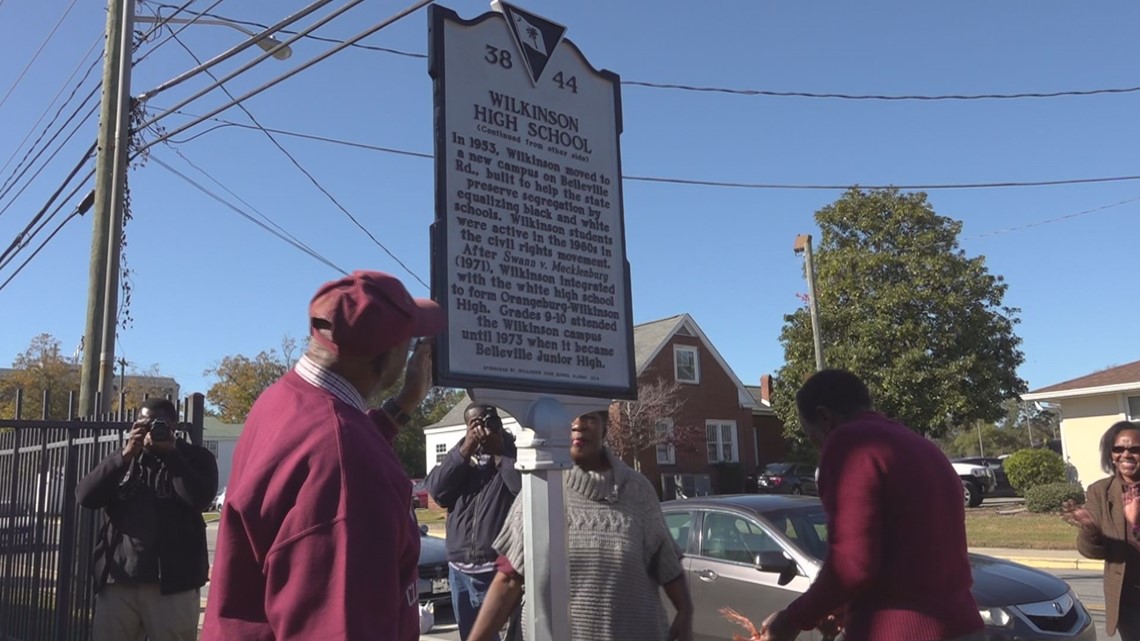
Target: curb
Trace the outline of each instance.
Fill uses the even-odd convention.
[[[1105,563],[1101,560],[1085,559],[1066,559],[1035,557],[1006,556],[1000,558],[1016,563],[1039,569],[1048,569],[1052,570],[1061,569],[1089,571],[1103,571]]]

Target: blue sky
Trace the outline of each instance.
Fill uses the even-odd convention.
[[[711,3],[530,0],[520,6],[569,26],[567,34],[595,64],[628,80],[746,89],[864,94],[966,94],[1063,91],[1137,86],[1139,6],[1059,2],[841,3],[722,0]],[[1135,175],[1140,93],[1017,100],[894,102],[741,96],[624,86],[623,168],[626,175],[746,182],[812,184],[919,184],[1046,180]],[[308,297],[336,272],[244,220],[151,161],[131,172],[133,211],[126,254],[133,276],[132,326],[120,335],[119,353],[142,369],[154,363],[189,391],[206,391],[211,380],[202,374],[224,356],[278,347],[283,335],[304,335]],[[1138,358],[1135,242],[1140,235],[1140,201],[1083,213],[1140,196],[1140,180],[1072,186],[930,191],[937,212],[964,221],[962,246],[1008,280],[1007,304],[1021,309],[1022,374],[1032,389]],[[796,233],[817,233],[813,212],[840,196],[838,191],[734,189],[625,181],[625,219],[636,323],[689,312],[744,382],[753,384],[782,364],[779,329],[806,287],[792,245]],[[416,152],[432,150],[432,91],[426,60],[351,48],[248,101],[247,108],[268,127]],[[174,149],[340,267],[391,271],[421,297],[429,294],[304,177],[260,132],[228,126],[175,146],[158,145],[153,155],[219,192]],[[426,282],[430,276],[428,226],[433,218],[433,166],[430,160],[283,136],[280,142],[381,242]],[[1,293],[0,363],[6,365],[37,334],[48,331],[72,351],[83,333],[91,228],[89,216],[73,220]],[[98,2],[78,2],[0,110],[0,164],[12,155],[69,75],[104,28],[105,10]],[[69,4],[63,0],[0,1],[0,97],[6,93]],[[0,240],[6,248],[97,135],[93,117],[0,218]],[[136,95],[194,65],[184,50],[169,41],[135,67],[132,89]],[[408,6],[405,2],[369,0],[317,32],[332,38],[348,37]],[[420,53],[427,51],[426,9],[370,37],[365,43]],[[238,96],[332,46],[305,40],[286,63],[270,59],[226,85]],[[212,11],[231,18],[270,23],[305,4],[299,0],[226,0]],[[196,25],[179,36],[199,57],[209,58],[243,37],[226,28]],[[154,115],[211,81],[202,77],[150,101]],[[217,90],[184,108],[197,115],[229,100]],[[452,0],[444,5],[469,18],[488,9],[484,2]],[[225,72],[254,58],[252,50],[221,67]],[[236,107],[220,117],[247,123]],[[196,0],[191,9],[206,10],[214,0]],[[184,119],[173,115],[162,123],[170,130]],[[0,283],[29,252],[0,273]]]

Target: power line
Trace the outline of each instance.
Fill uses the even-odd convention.
[[[295,156],[286,149],[276,138],[273,134],[265,130],[257,119],[243,103],[237,101],[236,105],[281,153],[285,155],[292,164],[353,223],[375,244],[383,250],[386,254],[426,288],[430,289],[429,285],[386,246],[381,242],[326,188],[317,180],[315,176],[300,163]],[[176,33],[171,36],[200,66],[201,61],[188,46],[178,38]],[[236,100],[231,92],[214,76],[213,72],[206,70],[207,74],[218,83],[219,87],[231,100]]]
[[[179,149],[172,147],[172,149],[182,160],[235,199],[251,211],[259,216],[267,223],[295,242],[303,248],[315,254],[316,252],[312,247],[302,241],[294,235],[286,230],[255,207],[187,157]],[[334,268],[345,273],[342,269],[330,264]]]
[[[90,107],[88,111],[62,142],[32,176],[0,211],[1,217],[19,197],[26,190],[67,144],[84,126],[87,120],[95,113],[99,105],[96,103]],[[66,127],[86,102],[86,100],[61,128],[24,169],[10,186],[0,192],[1,200],[16,184],[62,132],[62,127]]]
[[[922,95],[914,94],[857,94],[834,92],[781,91],[774,90],[744,89],[631,80],[621,80],[622,85],[656,89],[749,96],[809,98],[814,99],[833,99],[859,101],[960,101],[1032,99],[1124,94],[1140,92],[1140,87],[1102,88],[1083,90],[1065,90],[1050,92],[1032,92]],[[417,59],[428,59],[427,54],[371,45],[353,43],[352,47],[373,51],[387,53]],[[202,13],[210,17],[264,29],[266,25],[256,22],[239,20],[215,14]],[[307,35],[310,39],[333,43],[345,42],[335,38]],[[159,4],[159,6],[171,9],[172,5]],[[287,34],[296,32],[279,30]]]
[[[1041,226],[1065,221],[1089,215],[1113,208],[1140,201],[1140,196],[1081,211],[1034,222],[964,237],[963,240],[970,240],[981,239],[1013,232],[1020,231]]]
[[[1009,93],[918,95],[912,94],[854,94],[829,92],[819,93],[813,92],[723,88],[725,87],[696,86],[683,84],[624,80],[621,85],[655,89],[674,90],[703,93],[716,93],[745,96],[786,97],[821,99],[834,99],[858,101],[961,101],[1035,99],[1065,97],[1077,97],[1140,92],[1140,87],[1108,88],[1085,90],[1070,90],[1050,92],[1031,92]]]
[[[902,185],[883,184],[879,185],[854,184],[807,184],[785,183],[762,183],[719,181],[662,177],[623,175],[622,180],[685,185],[762,190],[845,190],[855,188],[876,190],[881,189],[920,190],[926,191],[937,190],[966,189],[1032,187],[1121,182],[1140,180],[1140,175],[1032,181],[1017,181],[966,183],[941,183]]]
[[[83,55],[73,71],[60,87],[56,94],[47,105],[44,110],[25,136],[14,149],[10,157],[0,169],[0,173],[4,172],[15,158],[19,151],[37,129],[50,110],[66,89],[80,69],[87,58],[103,40],[104,36],[100,34],[95,39],[87,51]],[[44,132],[51,127],[78,90],[101,60],[100,54],[89,66],[84,75],[72,90],[69,96],[60,106],[52,120],[45,127]]]
[[[20,274],[23,270],[39,253],[59,232],[67,223],[77,216],[82,215],[81,211],[77,209],[61,222],[51,233],[33,252],[0,286],[1,292],[15,277]]]
[[[343,274],[348,274],[344,270],[338,267],[326,258],[308,247],[304,244],[289,238],[284,234],[280,233],[220,196],[212,192],[199,183],[152,154],[149,159],[180,178],[211,198],[268,232],[290,245],[331,268]]]
[[[345,146],[399,155],[429,159],[434,158],[433,154],[403,150],[340,139],[267,127],[260,127],[265,131],[288,136],[330,143]],[[258,130],[255,126],[242,123],[231,122],[216,118],[212,118],[208,120],[223,123],[199,132],[187,138],[179,140],[170,138],[169,142],[179,144],[186,143],[216,130],[228,127],[235,127],[253,130]],[[175,113],[182,115],[188,115],[180,111]]]
[[[1140,175],[1131,175],[1032,181],[1013,181],[962,183],[938,183],[905,185],[876,185],[855,183],[845,184],[775,183],[718,181],[668,177],[623,175],[622,180],[683,185],[762,190],[845,190],[853,188],[874,189],[896,188],[903,190],[938,190],[1031,187],[1140,181]],[[318,135],[273,128],[265,129],[277,134],[386,153],[429,159],[434,158],[433,154],[386,147]],[[193,118],[198,122],[211,121],[219,124],[180,141],[171,138],[171,142],[184,143],[216,130],[228,127],[256,129],[248,125],[214,117],[204,118],[180,111],[172,111],[177,114]]]
[[[269,51],[265,51],[246,64],[231,72],[221,79],[177,103],[172,109],[179,109],[216,89],[223,83],[231,80],[264,61],[273,54]],[[145,100],[207,69],[221,59],[253,44],[256,39],[250,38],[244,43],[213,59],[208,63],[180,75],[174,79],[140,95],[140,99]],[[283,42],[274,49],[291,44],[303,35],[320,27],[363,2],[365,0],[351,0],[346,4],[309,26],[298,35]],[[145,129],[166,117],[170,112],[159,114],[139,127]],[[296,73],[316,63],[311,60],[306,64],[294,69],[291,73]],[[273,82],[246,96],[250,97],[277,83]],[[232,103],[218,110],[219,112],[233,105]],[[317,0],[325,2],[330,0]],[[314,60],[320,62],[320,58]],[[286,75],[283,79],[291,76]]]
[[[67,186],[88,162],[97,147],[97,143],[93,143],[76,165],[48,200],[42,209],[37,213],[23,230],[17,234],[10,246],[0,256],[0,261],[5,260],[11,254],[18,251],[29,242],[36,232],[32,232],[33,227],[45,215],[47,211]],[[92,168],[81,182],[80,187],[95,174]],[[71,199],[79,189],[75,188],[61,203]]]
[[[393,54],[418,59],[426,59],[428,55],[390,48],[359,43],[353,43],[350,47],[366,50]],[[265,30],[270,28],[265,25],[257,22],[241,20],[227,17],[217,14],[202,12],[201,15],[219,20],[223,20],[246,26],[259,28]],[[310,34],[304,34],[303,38],[334,44],[339,44],[344,42],[343,40]],[[277,29],[272,32],[288,35],[297,35],[299,32],[286,29]],[[158,8],[173,8],[173,5],[159,3]]]
[[[132,62],[132,66],[140,63],[168,42],[177,35],[203,17],[203,15],[195,12],[187,12],[194,16],[193,18],[184,23],[180,24],[179,29],[175,30],[169,27],[169,22],[195,1],[189,0],[169,16],[164,18],[160,15],[156,15],[159,21],[143,38],[143,42],[152,35],[158,33],[161,28],[166,27],[171,30],[172,35],[155,45],[140,57]],[[206,9],[209,11],[217,7],[223,0],[216,0]]]
[[[198,124],[208,118],[213,117],[239,103],[247,100],[342,51],[353,44],[383,29],[434,2],[436,0],[417,0],[413,4],[389,18],[376,24],[341,44],[291,70],[248,92],[237,99],[214,109],[206,114],[169,132],[142,146],[136,153],[140,153],[167,139],[177,135]],[[168,111],[144,124],[143,127],[148,127],[172,112]],[[185,100],[173,109],[179,109],[190,100]],[[353,6],[361,0],[354,0],[346,6]],[[268,56],[268,52],[260,56],[258,61]],[[241,70],[222,80],[227,81]]]
[[[968,183],[917,186],[899,185],[789,185],[742,183],[724,183],[631,176],[623,176],[623,180],[639,180],[651,182],[675,182],[679,184],[693,184],[705,186],[742,187],[752,187],[774,189],[789,189],[844,190],[856,187],[871,189],[895,188],[900,189],[937,189],[1046,186],[1139,180],[1140,176],[1127,176],[1028,182]],[[396,149],[323,136],[260,126],[262,130],[282,135],[375,151],[427,159],[434,158],[433,154]],[[1022,230],[1084,216],[1138,201],[1138,197],[1087,210],[1027,224],[965,237],[962,240],[973,240]],[[260,127],[210,117],[209,120],[220,124],[202,131],[186,139],[168,141],[176,144],[185,143],[216,130],[228,127],[235,127],[254,130]],[[179,115],[192,116],[178,110]]]
[[[51,40],[79,0],[72,0],[52,29],[48,35],[40,45],[36,52],[22,70],[12,85],[0,100],[0,107],[3,106],[12,93],[25,77],[28,71]]]
[[[188,79],[254,45],[264,38],[270,37],[283,27],[300,20],[330,3],[333,0],[315,0],[299,11],[266,28],[260,33],[241,42],[196,68],[188,70],[152,89],[139,95],[138,100],[146,100],[183,82]],[[249,67],[270,56],[274,55],[288,43],[282,43],[273,47],[263,56],[252,62]]]

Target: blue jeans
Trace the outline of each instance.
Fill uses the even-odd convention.
[[[453,611],[459,627],[461,641],[466,641],[473,627],[486,594],[496,574],[496,570],[473,574],[468,574],[449,567],[449,581],[451,593]],[[499,634],[495,634],[495,641],[499,640]]]

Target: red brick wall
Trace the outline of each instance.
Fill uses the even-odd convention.
[[[738,389],[730,373],[724,370],[698,338],[678,335],[665,345],[643,374],[643,380],[662,378],[670,381],[674,379],[674,345],[692,345],[699,350],[700,384],[680,384],[685,400],[685,405],[680,416],[675,419],[675,424],[696,424],[703,430],[707,419],[735,421],[738,459],[743,475],[751,474],[756,468],[755,439],[751,409],[741,407]],[[697,452],[676,452],[676,465],[657,465],[655,450],[645,451],[640,458],[641,470],[661,492],[661,474],[711,474],[714,491],[718,490],[717,470],[708,463],[707,448],[703,447]]]

